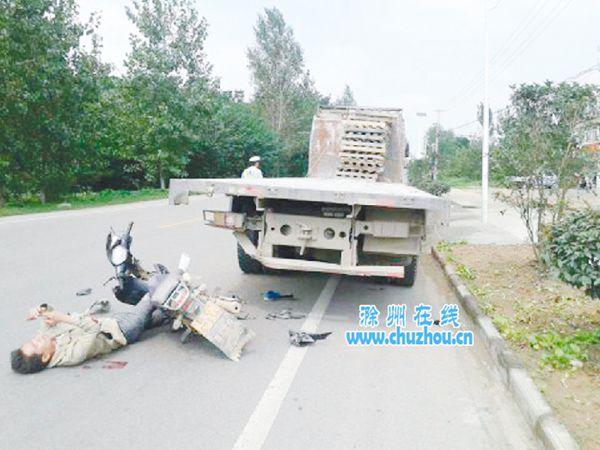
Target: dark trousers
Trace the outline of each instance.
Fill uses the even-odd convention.
[[[145,296],[137,305],[130,307],[130,311],[118,313],[113,317],[117,322],[127,341],[127,344],[131,344],[137,341],[140,337],[144,330],[152,327],[152,320],[153,312],[157,310],[157,306],[149,300],[149,296]]]

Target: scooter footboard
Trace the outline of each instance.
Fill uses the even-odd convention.
[[[205,305],[202,311],[190,324],[192,328],[203,336],[217,347],[229,358],[235,361],[239,361],[243,348],[256,334],[244,326],[240,322],[236,317],[209,300]]]

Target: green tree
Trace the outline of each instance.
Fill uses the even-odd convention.
[[[207,24],[204,18],[200,18],[192,0],[133,0],[133,7],[127,9],[127,15],[138,30],[130,38],[132,49],[126,61],[128,71],[121,95],[127,108],[123,117],[128,153],[137,160],[144,169],[148,182],[157,182],[164,188],[169,175],[184,175],[191,149],[199,138],[197,124],[209,114],[216,85],[211,77],[211,66],[205,61],[204,44],[207,33]]]
[[[0,0],[0,114],[0,165],[3,169],[0,175],[0,196],[6,196],[9,191],[18,194],[38,192],[41,200],[55,199],[72,187],[79,173],[93,160],[80,125],[98,100],[100,89],[99,79],[106,73],[107,68],[98,62],[97,39],[92,38],[92,51],[85,51],[80,44],[81,37],[94,34],[97,23],[93,18],[86,24],[78,22],[76,0]]]
[[[302,49],[295,39],[293,31],[286,23],[280,11],[276,8],[265,8],[264,14],[259,16],[257,24],[254,28],[256,42],[255,46],[248,49],[247,53],[254,89],[254,100],[259,109],[275,132],[281,134],[287,123],[292,117],[292,105],[298,87],[302,82],[304,74],[304,65]]]
[[[255,45],[248,49],[247,53],[254,89],[254,103],[258,112],[265,119],[277,136],[282,145],[281,154],[275,169],[276,175],[303,175],[306,171],[307,165],[308,143],[312,118],[319,105],[330,101],[318,93],[309,72],[305,70],[302,49],[295,39],[293,31],[286,23],[280,11],[276,8],[266,8],[263,14],[259,15],[257,24],[254,28],[256,41]]]
[[[281,138],[284,142],[284,150],[280,159],[283,165],[284,170],[277,175],[299,176],[303,176],[307,173],[308,167],[308,150],[313,117],[320,106],[329,105],[329,98],[323,96],[318,92],[310,75],[310,71],[306,71],[300,85],[296,87],[295,94],[293,98],[292,109],[294,113],[294,119],[288,122]]]
[[[568,190],[576,186],[590,161],[578,144],[577,135],[590,120],[598,115],[598,87],[573,83],[559,83],[547,82],[543,84],[525,84],[513,88],[510,106],[500,120],[500,133],[499,148],[494,154],[494,168],[501,174],[520,177],[518,185],[510,184],[511,192],[501,197],[518,210],[526,226],[537,257],[540,258],[545,239],[547,225],[552,226],[562,218],[567,207],[566,196]],[[556,181],[549,183],[548,179]]]
[[[341,96],[335,100],[334,105],[337,106],[347,107],[356,106],[357,104],[352,91],[348,85],[345,85],[344,90]]]
[[[241,173],[248,163],[249,156],[260,155],[265,174],[269,176],[277,159],[277,139],[264,120],[254,110],[252,106],[222,93],[217,100],[217,105],[204,126],[203,138],[194,149],[187,170],[190,176],[215,178],[222,177],[239,177]]]
[[[446,182],[456,179],[475,181],[480,179],[481,167],[481,161],[480,140],[470,140],[465,137],[456,135],[452,130],[439,129],[439,154],[437,155],[438,177],[441,181]],[[426,133],[426,154],[423,163],[416,164],[412,171],[415,171],[413,176],[417,176],[416,171],[425,171],[430,179],[434,156],[433,153],[435,145],[436,135],[436,127],[432,126]]]

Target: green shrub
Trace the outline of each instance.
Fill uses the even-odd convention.
[[[447,193],[450,189],[450,184],[437,180],[432,180],[430,177],[428,160],[423,159],[418,160],[411,160],[408,166],[408,179],[410,184],[415,187],[437,196]]]
[[[440,196],[445,193],[449,192],[450,188],[449,184],[440,181],[434,180],[425,180],[420,183],[417,187],[418,188],[425,191],[437,196]]]
[[[508,340],[517,343],[521,343],[525,340],[525,336],[523,328],[518,326],[513,319],[507,317],[500,314],[497,314],[492,317],[492,321],[495,326],[503,337]]]
[[[542,365],[550,366],[554,368],[563,369],[580,366],[584,362],[588,360],[587,350],[591,345],[600,344],[600,328],[593,331],[584,330],[571,334],[566,335],[557,333],[553,331],[534,335],[529,337],[529,344],[532,349],[544,351],[541,361]]]
[[[587,294],[596,298],[600,298],[600,211],[588,209],[579,211],[565,218],[552,227],[547,243],[547,254],[549,262],[557,268],[560,279],[574,286],[584,288]]]
[[[427,179],[421,179],[411,183],[411,184],[418,189],[425,191],[437,196],[441,196],[442,194],[446,193],[450,190],[450,186],[446,183],[440,181]]]

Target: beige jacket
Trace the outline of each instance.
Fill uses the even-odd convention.
[[[109,318],[94,318],[90,316],[72,315],[78,319],[75,324],[63,323],[50,327],[43,323],[40,329],[40,333],[54,338],[56,343],[56,350],[47,367],[66,366],[73,366],[100,355],[106,354],[121,347],[125,346],[127,342],[115,319]]]

